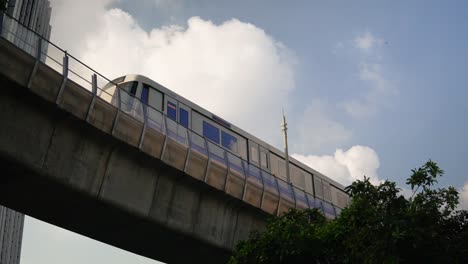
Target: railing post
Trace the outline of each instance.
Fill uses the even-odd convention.
[[[294,203],[295,208],[297,208],[297,201],[296,194],[294,189],[294,185],[293,187],[292,183],[289,182],[288,184],[290,185],[290,189],[291,189],[293,195]]]
[[[37,51],[35,63],[33,67],[32,71],[29,77],[27,85],[27,88],[30,89],[32,84],[33,79],[36,74],[38,66],[40,61],[42,49],[42,38],[39,36],[38,38]]]
[[[283,198],[283,196],[281,191],[280,182],[278,182],[283,180],[277,178],[277,182],[279,197],[277,209],[277,211],[276,215],[278,216],[280,215],[281,205]]]
[[[142,103],[143,115],[143,127],[140,136],[138,147],[141,150],[144,139],[147,126],[147,112],[146,114],[147,109],[147,105]]]
[[[279,209],[281,200],[281,196],[279,184],[278,179],[276,176],[272,175],[274,180],[276,184],[278,195],[278,202],[276,211],[276,215],[280,214],[279,213]]]
[[[244,171],[243,170],[245,178],[244,179],[244,184],[242,196],[242,200],[246,199],[245,198],[246,191],[247,187],[248,171],[249,168],[247,167],[249,166],[248,162],[242,162],[241,160],[241,164]]]
[[[88,109],[86,117],[86,122],[89,122],[90,116],[92,111],[93,111],[97,94],[97,76],[98,75],[94,74],[92,76],[92,99],[88,108]]]
[[[260,176],[262,179],[262,184],[263,186],[261,199],[260,206],[260,208],[262,208],[264,200],[265,192],[265,185],[264,176],[261,168],[259,168],[260,172]]]
[[[187,128],[186,133],[187,133],[188,147],[188,151],[184,166],[184,172],[187,173],[188,165],[192,150],[192,134],[188,132],[190,131]]]
[[[208,160],[206,169],[205,174],[203,181],[206,183],[208,178],[208,174],[211,166],[210,166],[211,164],[210,159],[210,155],[211,155],[208,143],[208,140],[205,138],[204,137],[205,141],[205,145],[207,152],[207,156]]]
[[[116,115],[114,119],[113,126],[111,131],[111,135],[114,135],[117,123],[120,115],[121,109],[122,106],[120,105],[122,104],[121,99],[121,89],[117,86],[118,103],[118,107]]]
[[[230,171],[230,163],[228,158],[228,154],[226,150],[224,150],[224,156],[226,164],[227,171],[225,179],[225,182],[223,187],[223,191],[226,192],[226,187],[229,179]]]
[[[162,160],[165,154],[167,145],[168,137],[168,135],[167,120],[166,116],[162,115],[162,119],[164,124],[164,129],[163,129],[165,134],[163,146],[161,153],[161,160]]]
[[[64,89],[66,85],[68,79],[69,65],[69,59],[67,51],[64,52],[64,53],[62,69],[63,70],[62,74],[63,76],[62,83],[61,83],[59,91],[56,98],[56,103],[57,105],[60,103]]]

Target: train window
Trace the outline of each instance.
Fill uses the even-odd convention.
[[[302,189],[305,189],[305,176],[301,169],[295,165],[290,163],[290,175],[292,184]]]
[[[189,124],[189,115],[188,111],[182,108],[179,108],[179,123],[186,128],[188,128]]]
[[[138,83],[139,82],[132,82],[129,92],[130,94],[135,96],[137,91]]]
[[[147,105],[148,103],[149,92],[149,88],[148,86],[144,84],[143,87],[143,89],[141,95],[141,101],[145,104]]]
[[[232,152],[237,154],[238,153],[237,144],[237,138],[224,131],[222,131],[221,136],[221,142],[222,146],[232,151]]]
[[[218,128],[209,123],[205,121],[203,121],[203,136],[204,136],[208,139],[218,144],[219,144],[219,135],[220,133]]]
[[[177,120],[177,108],[176,104],[173,103],[169,101],[167,101],[167,116],[171,119],[175,121]]]
[[[250,161],[256,165],[258,165],[259,159],[258,145],[249,141],[250,151]]]
[[[313,194],[313,190],[312,175],[309,173],[303,170],[302,171],[302,172],[305,176],[305,189],[307,193]]]
[[[239,156],[246,160],[248,159],[247,150],[247,140],[244,138],[240,136],[238,136],[238,144],[237,142],[238,152]]]
[[[331,202],[331,196],[330,183],[329,183],[325,181],[323,181],[323,199],[328,202]]]
[[[276,176],[282,178],[280,179],[286,180],[286,168],[284,159],[270,152],[270,161],[271,173]]]
[[[162,111],[163,100],[163,96],[162,93],[154,89],[150,89],[149,94],[148,101],[148,105],[160,111]]]
[[[260,163],[261,167],[267,169],[269,168],[268,159],[268,154],[267,150],[263,149],[265,148],[260,147]]]
[[[321,198],[323,198],[323,187],[322,180],[314,175],[314,182],[315,196]]]

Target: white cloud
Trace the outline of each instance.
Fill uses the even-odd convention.
[[[75,51],[84,62],[111,78],[130,73],[144,74],[203,107],[221,116],[248,131],[255,131],[255,135],[269,142],[276,142],[280,140],[278,125],[282,107],[288,108],[288,93],[295,88],[294,71],[295,57],[283,44],[275,40],[261,29],[251,24],[232,19],[218,25],[198,17],[189,18],[186,26],[176,25],[154,29],[148,32],[141,28],[133,17],[119,9],[108,10],[104,7],[112,1],[98,1],[92,5],[102,12],[95,18],[90,18],[92,25],[84,21],[84,28],[92,27],[90,33],[81,29],[75,34],[68,34],[62,31],[79,23],[62,13],[70,13],[72,17],[77,16],[87,17],[87,10],[75,9],[73,1],[67,1],[70,5],[61,7],[53,23],[63,25],[54,32],[55,41],[69,45],[67,49]],[[86,11],[81,14],[76,13]]]
[[[468,210],[468,182],[465,182],[464,186],[459,190],[460,198],[459,196],[460,200],[459,209],[461,209]]]
[[[376,47],[382,45],[383,41],[383,40],[374,36],[371,32],[367,31],[366,32],[359,35],[355,37],[354,41],[355,47],[365,52],[370,52]]]
[[[371,147],[356,145],[345,151],[341,149],[336,150],[333,156],[329,155],[318,156],[312,155],[307,155],[293,154],[292,156],[308,165],[318,171],[344,185],[348,185],[358,179],[362,180],[364,176],[369,177],[373,184],[378,184],[380,181],[377,171],[380,165],[379,158],[376,152]]]
[[[398,94],[398,91],[396,87],[391,81],[386,78],[384,70],[382,68],[381,64],[377,63],[361,63],[359,70],[359,79],[368,86],[368,90],[361,96],[343,103],[343,107],[348,114],[354,118],[360,119],[372,117],[376,115],[382,107],[388,106],[390,100],[385,100]]]
[[[325,103],[318,100],[312,100],[304,111],[302,117],[300,118],[296,127],[298,135],[294,148],[296,152],[306,153],[317,152],[327,149],[335,149],[337,145],[344,143],[351,137],[352,132],[344,127],[343,125],[333,119],[333,117],[329,115],[330,111]]]

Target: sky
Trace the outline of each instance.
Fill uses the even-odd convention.
[[[290,153],[304,163],[345,185],[366,175],[375,183],[388,179],[397,182],[402,188],[412,169],[420,166],[429,159],[436,161],[446,174],[440,181],[441,186],[453,185],[461,192],[461,207],[468,208],[468,179],[464,166],[468,161],[467,121],[468,31],[468,1],[299,1],[151,0],[132,1],[126,0],[52,0],[52,41],[111,79],[129,73],[143,74],[276,147],[282,148],[280,124],[282,108],[287,116]],[[28,217],[25,226],[22,263],[151,263],[155,262],[88,239]]]

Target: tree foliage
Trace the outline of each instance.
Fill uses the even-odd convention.
[[[269,220],[266,230],[262,233],[255,232],[250,235],[249,239],[238,244],[230,261],[231,264],[256,263],[468,263],[468,212],[464,210],[457,210],[458,200],[458,192],[454,187],[436,188],[437,181],[444,173],[435,162],[430,160],[421,167],[412,170],[412,174],[406,181],[412,191],[411,197],[407,198],[402,195],[401,191],[394,182],[386,181],[375,187],[367,178],[353,182],[346,190],[353,200],[336,219],[329,221],[317,210],[292,210],[281,217],[274,217]]]

